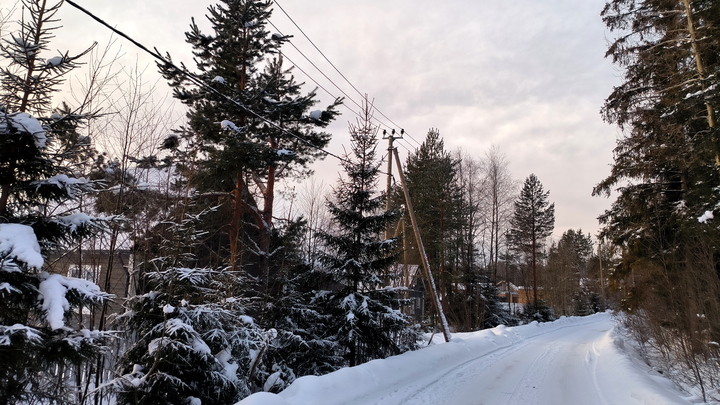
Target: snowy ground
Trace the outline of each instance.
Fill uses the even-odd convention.
[[[298,405],[441,404],[464,405],[532,404],[635,405],[691,404],[691,398],[678,391],[672,383],[645,365],[615,331],[615,324],[610,314],[604,313],[586,317],[563,318],[551,323],[526,325],[512,328],[498,327],[490,330],[454,335],[450,343],[432,345],[424,349],[383,360],[376,360],[357,367],[343,369],[325,376],[300,378],[280,394],[258,393],[243,400],[237,405]]]

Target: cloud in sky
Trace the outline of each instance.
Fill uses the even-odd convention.
[[[617,129],[602,122],[599,112],[603,101],[619,81],[619,73],[604,57],[608,35],[599,16],[605,0],[509,0],[505,1],[451,0],[440,2],[425,0],[322,0],[304,1],[280,0],[280,5],[358,89],[373,98],[383,113],[421,142],[429,127],[438,128],[449,150],[460,148],[470,156],[482,157],[493,143],[507,155],[513,176],[520,181],[535,172],[556,204],[556,237],[569,227],[595,233],[598,227],[596,217],[609,206],[609,200],[589,196],[594,185],[608,175]],[[170,52],[178,60],[190,61],[190,50],[183,40],[192,16],[203,26],[206,7],[213,2],[190,0],[121,1],[79,0],[80,4],[146,45]],[[107,32],[95,22],[66,6],[61,15],[65,27],[57,36],[68,39],[68,49],[80,49],[78,43],[107,38]],[[329,66],[278,8],[271,19],[284,34],[293,34],[293,42],[355,100],[361,97]],[[335,135],[329,149],[338,154],[348,142],[347,121],[354,121],[354,114],[345,109],[342,117],[328,129]],[[341,94],[288,45],[287,55],[335,95]],[[330,173],[325,182],[333,183],[340,167],[333,158],[318,164],[318,172]],[[136,49],[124,42],[125,57],[134,64]],[[410,139],[402,144],[410,150],[418,145]],[[324,105],[333,98],[319,90]],[[296,71],[297,77],[312,86],[312,82]]]

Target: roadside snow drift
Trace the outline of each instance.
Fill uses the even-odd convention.
[[[691,403],[666,379],[645,365],[615,332],[611,314],[604,313],[585,317],[562,318],[556,322],[508,328],[502,326],[477,332],[455,334],[449,343],[433,344],[423,349],[383,360],[376,360],[356,367],[342,369],[322,377],[310,376],[300,378],[280,394],[258,393],[240,401],[237,405],[416,404],[524,404],[541,404],[624,405],[641,404],[654,405]]]

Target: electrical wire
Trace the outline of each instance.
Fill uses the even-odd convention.
[[[274,3],[293,24],[300,32],[320,54],[347,83],[362,97],[364,97],[363,93],[359,91],[355,85],[339,70],[309,37],[304,31],[276,0],[274,0]],[[403,128],[385,115],[382,111],[375,107],[379,114],[392,123],[397,128]],[[420,143],[406,131],[405,134],[416,143],[420,146]],[[321,72],[326,78],[328,76]],[[291,43],[296,49],[295,45]],[[339,88],[336,84],[335,86]]]
[[[289,57],[285,53],[281,51],[280,54],[292,64],[296,68],[317,85],[321,89],[336,100],[338,97],[332,93],[323,86],[298,65]],[[345,108],[350,112],[354,114],[359,118],[363,117],[355,110],[349,107],[344,103],[340,105]]]
[[[287,42],[309,63],[326,79],[349,100],[361,110],[364,108],[353,97],[348,94],[339,86],[325,73],[304,53],[293,43],[293,41],[288,40]],[[281,52],[285,58],[306,76],[317,85],[334,98],[338,98],[325,88],[316,80],[296,63],[289,58],[286,53]],[[386,123],[375,118],[379,127],[384,127],[388,129],[393,128]],[[267,21],[280,35],[285,36],[273,22],[267,19]],[[362,118],[356,111],[343,104],[344,107],[359,117]]]
[[[255,117],[286,134],[315,149],[346,163],[351,163],[350,161],[324,149],[290,132],[273,122],[257,113],[230,97],[202,81],[199,77],[188,71],[179,67],[159,54],[156,50],[152,51],[140,43],[124,33],[110,25],[84,8],[80,6],[71,0],[64,0],[69,4],[120,36],[126,39],[136,46],[164,64],[176,70],[186,76],[190,81],[196,85],[221,97],[234,104],[249,114]]]
[[[79,5],[72,0],[64,0],[69,4],[118,35],[127,40],[140,49],[144,51],[167,66],[171,67],[184,75],[194,84],[223,98],[255,117],[276,129],[325,154],[333,157],[344,163],[353,164],[353,162],[336,154],[326,150],[288,131],[277,124],[264,117],[242,104],[204,82],[201,78],[183,68],[179,67],[158,53],[156,48],[152,51],[128,35],[113,27],[103,20],[96,16],[88,10]],[[378,170],[378,173],[385,175],[393,176],[392,173],[388,173]]]

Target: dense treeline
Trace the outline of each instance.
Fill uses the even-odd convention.
[[[618,124],[625,134],[617,142],[612,173],[596,187],[595,194],[608,194],[615,189],[618,195],[611,209],[601,216],[604,237],[621,250],[621,261],[613,268],[612,279],[625,293],[621,309],[629,312],[628,322],[642,341],[658,349],[675,364],[683,363],[693,371],[684,375],[705,389],[710,384],[715,385],[718,369],[717,352],[720,294],[718,228],[713,217],[717,212],[720,156],[720,135],[717,125],[719,99],[718,76],[720,69],[720,3],[713,0],[614,0],[608,2],[602,13],[603,22],[617,34],[606,55],[625,70],[623,80],[607,99],[602,112],[607,121]]]
[[[0,186],[0,404],[41,402],[87,404],[112,400],[122,404],[231,404],[254,391],[280,391],[301,375],[317,375],[417,348],[421,332],[436,332],[439,322],[427,280],[419,270],[420,254],[399,185],[381,192],[379,135],[368,100],[350,128],[351,146],[340,162],[344,172],[329,194],[311,185],[303,197],[289,196],[296,209],[278,210],[283,180],[306,181],[332,135],[324,130],[337,117],[340,100],[319,107],[315,91],[305,92],[284,62],[280,49],[289,39],[266,30],[271,1],[226,0],[208,8],[209,34],[192,22],[186,38],[195,56],[193,68],[172,65],[170,54],[158,67],[187,113],[181,120],[171,117],[137,70],[116,73],[109,50],[90,49],[81,55],[51,54],[49,42],[59,25],[54,15],[61,5],[25,0],[19,28],[7,23],[1,32]],[[403,169],[432,274],[451,327],[457,332],[605,309],[607,297],[603,265],[611,259],[595,255],[590,237],[569,229],[557,243],[547,244],[554,229],[554,207],[537,176],[529,175],[521,187],[510,175],[506,158],[496,147],[480,158],[446,150],[439,130],[431,129],[419,148],[409,154]],[[85,56],[90,72],[77,106],[52,107],[53,94]]]

